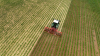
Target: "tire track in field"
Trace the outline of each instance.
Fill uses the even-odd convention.
[[[58,39],[58,43],[55,45],[57,45],[53,52],[51,53],[53,53],[52,56],[59,56],[60,53],[63,53],[61,52],[62,46],[61,48],[62,42],[63,40],[64,42],[63,37],[64,39],[63,35],[62,37]],[[61,34],[64,35],[66,34]],[[64,30],[63,32],[65,32]]]
[[[82,28],[81,31],[82,34],[81,37],[82,35],[81,40],[81,56],[84,56],[85,52],[85,19],[84,21],[85,17],[84,18],[85,14],[85,10],[84,5],[85,5],[83,0],[81,3],[81,9],[80,9],[82,13],[81,14],[82,18],[81,23]],[[82,10],[83,8],[84,10]],[[82,4],[82,2],[83,2],[83,3]],[[82,7],[82,5],[83,5],[83,6]]]
[[[93,20],[90,20],[91,24],[90,22],[90,29],[91,27],[90,31],[90,35],[91,39],[90,37],[91,41],[91,52],[93,56],[95,56],[94,52],[95,54],[95,50],[92,48],[94,48],[94,44],[92,34],[92,23],[91,25],[92,21]],[[92,13],[90,17],[91,19],[92,17]]]
[[[72,27],[72,18],[74,17],[72,15],[74,15],[70,12],[69,11],[70,15],[69,13],[68,18],[70,18],[71,15],[72,17],[71,19],[68,19],[67,18],[68,26],[67,24],[68,28],[67,29],[69,30],[68,35],[68,42],[67,46],[66,55],[69,55],[69,50],[71,41],[71,37]]]
[[[76,37],[77,35],[76,35],[77,31],[76,28],[75,29],[76,21],[77,19],[76,19],[77,16],[76,15],[77,13],[76,14],[77,10],[74,9],[74,7],[72,6],[72,9],[73,11],[71,12],[72,13],[71,16],[73,16],[73,32],[76,32],[76,33],[73,33],[73,36],[74,38],[73,38],[74,41],[72,42],[73,43],[72,49],[71,49],[71,54],[70,54],[71,56],[75,55],[75,52],[76,50],[75,49],[76,49],[75,43],[76,43],[76,38],[78,38]],[[76,11],[76,12],[75,11]],[[74,36],[75,35],[75,36]]]
[[[46,44],[45,43],[47,42],[44,42],[48,40],[45,40],[46,34],[44,37],[39,40],[42,40],[42,42],[38,42],[40,43],[36,46],[38,47],[35,47],[34,52],[35,55],[32,56],[38,56],[39,54],[40,49],[41,51],[41,47],[45,46],[43,45],[41,46],[42,43]],[[36,51],[36,49],[37,49],[37,50]]]
[[[97,42],[95,30],[92,31],[94,41],[94,45],[96,54],[96,56],[99,56],[100,54],[99,55],[99,50]]]
[[[70,52],[69,52],[71,40],[72,39],[71,35],[72,31],[72,24],[73,26],[72,21],[71,19],[73,18],[66,20],[69,22],[67,22],[69,26],[68,27],[69,30],[67,30],[71,32],[68,33],[68,39],[69,37],[68,44],[65,45],[68,45],[66,52],[66,55],[69,55]],[[58,51],[63,51],[63,49],[65,46],[64,47],[64,42],[66,37],[64,35],[63,39],[64,37],[64,41],[61,42],[61,49]],[[63,52],[59,54],[60,56],[64,54]],[[68,17],[69,17],[69,16],[68,15]],[[62,45],[62,43],[63,43],[63,44]]]
[[[81,49],[80,51],[80,44],[81,40],[80,42],[81,38],[80,40],[81,36],[80,37],[81,30],[80,32],[81,28],[81,9],[80,12],[80,19],[79,17],[80,21],[79,32],[79,38],[78,49],[78,56],[82,56],[80,54]]]
[[[44,32],[42,36],[45,36],[41,38],[38,40],[42,40],[43,41],[38,41],[39,44],[37,45],[36,46],[34,49],[33,53],[29,55],[32,56],[38,56],[40,51],[41,51],[41,47],[46,46],[44,45],[41,46],[42,42],[43,43],[45,44],[47,40],[45,40],[46,35],[44,35]]]
[[[59,43],[59,48],[58,48],[58,51],[56,53],[58,54],[56,56],[59,56],[60,55],[60,56],[66,56],[66,53],[68,48],[67,47],[69,42],[69,39],[70,37],[68,37],[70,35],[69,32],[70,30],[68,30],[64,28],[64,29],[62,29],[63,30],[63,34],[62,37],[63,39],[61,39],[61,42]],[[67,24],[67,23],[70,24],[70,23],[67,22],[67,21],[71,21],[66,19],[65,20],[68,20],[64,22],[64,26],[65,26],[65,24]],[[68,28],[68,26],[65,27]],[[69,17],[69,16],[68,16]],[[67,23],[66,23],[67,22]]]
[[[73,34],[72,38],[73,37],[72,45],[71,54],[70,56],[74,56],[75,54],[74,55],[75,45],[76,47],[75,43],[76,39],[75,40],[76,36],[75,38],[76,34],[76,33],[73,33],[77,31],[76,30],[74,27],[76,26],[76,23],[74,18],[73,21],[73,32],[72,36]],[[75,18],[75,15],[73,17]],[[74,35],[75,35],[75,36],[74,37]]]
[[[61,41],[63,42],[58,41],[57,46],[54,53],[55,53],[54,56],[56,55],[57,56],[57,52],[60,44],[61,42],[61,47],[59,52],[60,52],[58,56],[63,56],[64,47],[65,43],[65,39],[66,41],[65,37],[62,36],[61,39],[62,37]],[[65,35],[64,32],[63,34]]]
[[[74,56],[74,55],[77,56],[78,44],[78,37],[79,39],[78,34],[78,28],[77,26],[76,34],[76,38],[75,36],[76,40],[75,38],[76,42],[75,44],[76,44],[74,53],[76,54],[72,55]],[[79,23],[79,19],[78,21],[75,21]],[[76,25],[78,26],[78,24]],[[75,15],[75,17],[76,17],[76,16]]]
[[[65,43],[64,50],[63,53],[64,51],[63,56],[67,55],[66,54],[68,45],[69,39],[68,35],[69,33],[69,31],[68,31],[64,32],[64,33],[68,32],[67,35],[67,39],[65,40],[66,42]],[[65,36],[66,38],[66,35]],[[63,40],[62,39],[62,41],[63,41]],[[60,46],[60,48],[61,48],[61,47]],[[59,53],[58,52],[58,54],[59,54]]]
[[[84,24],[85,30],[84,28],[85,33],[84,31],[84,36],[85,40],[84,41],[85,45],[84,50],[85,48],[84,52],[84,56],[86,56],[87,52],[87,27],[86,18],[86,14],[87,10],[88,9],[84,8],[84,21],[85,25]],[[86,6],[85,3],[86,4],[84,0],[84,7]]]
[[[52,56],[51,50],[53,53],[55,46],[55,45],[57,41],[56,39],[58,38],[54,37],[53,38],[51,41],[52,41],[50,45],[49,46],[51,47],[48,47],[47,51],[44,52],[48,53],[44,55],[46,56]]]
[[[90,40],[91,42],[90,37],[90,30],[89,31],[89,35],[88,33],[89,37],[89,45],[88,43],[89,47],[89,52],[90,56],[92,56],[91,51],[91,44]],[[89,30],[90,28],[90,20],[88,24],[89,24],[88,27],[89,25]]]
[[[87,41],[86,46],[86,50],[87,54],[86,52],[87,56],[89,55],[88,52],[88,31],[87,30],[88,24],[86,19],[87,17],[86,18],[87,12],[87,8],[85,13],[85,17],[86,29],[86,43]]]
[[[70,32],[70,40],[68,44],[68,46],[67,50],[68,48],[67,52],[68,50],[67,55],[69,56],[70,54],[71,47],[70,49],[71,45],[72,35],[71,37],[72,30]],[[72,29],[72,27],[70,28]]]
[[[40,47],[38,50],[40,51],[37,53],[38,52],[34,52],[37,51],[36,49],[34,50],[33,54],[35,54],[35,56],[40,56],[42,52],[43,49],[40,48],[43,48],[46,44],[46,42],[49,40],[47,39],[43,41],[44,44],[41,46],[36,46],[37,48]],[[43,37],[44,39],[46,38],[44,37]],[[39,45],[41,45],[40,43]],[[47,37],[48,37],[48,36],[47,35]],[[31,56],[32,56],[32,55],[31,54]]]
[[[42,50],[42,51],[41,55],[44,56],[45,56],[46,52],[48,48],[49,46],[50,48],[50,43],[51,43],[54,37],[55,36],[51,37],[50,36],[49,34],[48,36],[48,40],[49,42],[48,41]]]
[[[44,37],[40,38],[39,42],[41,43],[37,44],[37,46],[35,47],[35,49],[33,53],[36,53],[36,55],[35,56],[38,56],[38,54],[41,50],[42,47],[45,46],[46,44],[43,44],[43,43],[46,43],[47,40],[45,41],[45,39],[47,36],[44,33],[46,33],[44,32],[42,35],[42,36],[44,36]],[[42,40],[43,41],[43,43],[42,42],[40,42],[40,40]],[[39,45],[39,48],[38,48],[38,45]],[[42,43],[43,45],[41,46]],[[34,55],[33,55],[34,56]]]
[[[69,30],[67,30],[65,28],[63,30],[64,33],[63,34],[62,37],[63,39],[61,39],[60,45],[57,56],[59,55],[61,55],[61,53],[62,53],[62,56],[65,54],[65,56],[68,49],[70,48],[68,47],[70,42],[69,42],[69,39],[70,39],[70,33],[71,32],[70,29],[69,29],[70,27],[69,26],[66,26],[66,27],[68,27]],[[64,23],[64,26],[65,26],[65,23],[67,24],[68,23],[68,25],[70,25],[71,24],[71,21],[69,19],[66,19],[67,21]],[[65,44],[64,47],[63,46],[62,43],[64,43]],[[67,35],[67,39],[66,39],[66,34],[69,34]],[[65,41],[67,41],[67,43],[64,43]],[[68,33],[64,32],[67,31]],[[64,51],[62,49],[64,49]],[[67,49],[66,51],[65,49]],[[62,51],[62,52],[59,52]],[[63,39],[65,39],[63,40]],[[69,16],[68,16],[69,17]],[[68,22],[67,21],[68,21]],[[66,22],[67,22],[67,23]],[[70,22],[70,23],[69,22]],[[64,41],[64,42],[63,41]],[[66,47],[67,46],[67,47]],[[63,47],[63,48],[62,47]],[[65,47],[65,48],[64,47]]]
[[[53,36],[51,41],[52,41],[51,43],[52,43],[51,45],[49,45],[49,47],[47,47],[47,50],[43,52],[45,52],[45,55],[44,56],[49,56],[54,53],[50,53],[52,51],[52,52],[54,52],[55,49],[57,45],[58,42],[58,38],[56,38],[57,36],[54,36],[54,37]],[[50,48],[51,46],[55,46],[51,49],[51,51],[50,51]],[[53,44],[53,43],[55,43]],[[49,49],[49,50],[48,50]],[[49,54],[48,53],[49,53]]]
[[[87,20],[87,26],[86,24],[87,28],[86,26],[87,31],[86,29],[87,35],[87,56],[91,56],[90,43],[91,45],[90,40],[91,42],[90,37],[90,30],[87,29],[90,29],[90,22],[88,21],[90,20],[88,19]],[[90,15],[90,14],[89,12],[88,17],[89,18]]]
[[[76,17],[80,17],[78,15],[78,13],[75,14],[76,27],[76,32],[75,30],[76,34],[74,35],[76,35],[75,39],[76,37],[76,44],[74,53],[76,54],[72,55],[74,56],[74,55],[77,56],[78,44],[79,36],[78,38],[79,30],[79,18],[77,20]],[[78,10],[77,11],[78,8],[74,11],[74,14],[76,10],[77,13]]]
[[[47,39],[46,43],[45,44],[43,43],[44,44],[42,48],[41,46],[41,49],[39,50],[41,50],[39,54],[39,56],[42,56],[46,54],[45,51],[46,51],[48,47],[51,42],[51,40],[54,38],[49,36],[49,35],[45,35],[48,37],[45,37],[45,41]],[[51,38],[48,38],[49,37]]]
[[[83,52],[84,54],[83,50],[83,46],[84,40],[83,42],[84,39],[83,34],[84,36],[83,31],[84,31],[83,28],[83,24],[84,26],[83,21],[84,21],[83,18],[84,20],[83,15],[83,11],[81,7],[80,7],[81,14],[82,18],[81,16],[81,23],[80,21],[81,25],[81,56],[83,56]],[[81,6],[81,4],[79,5]]]
[[[72,21],[73,20],[72,22],[71,29],[70,37],[71,36],[70,44],[68,45],[70,45],[69,50],[68,56],[71,56],[72,52],[71,54],[72,50],[73,44],[72,46],[74,38],[73,36],[74,32],[73,30],[74,28],[74,15],[71,17],[73,17]],[[72,12],[72,14],[73,14],[73,13]]]
[[[91,38],[90,44],[91,42],[91,54],[94,56],[95,56],[96,52],[95,54],[95,48],[94,44],[92,31],[93,27],[93,25],[91,23],[93,23],[93,20],[88,21],[91,22],[89,23],[90,27],[90,38],[91,36],[90,40]],[[92,18],[93,14],[90,14],[90,18]]]

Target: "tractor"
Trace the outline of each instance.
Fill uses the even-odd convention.
[[[60,36],[62,36],[62,32],[58,31],[59,23],[60,25],[60,20],[55,20],[55,18],[52,24],[51,23],[51,28],[45,27],[44,31],[48,32],[48,33],[58,36],[62,37]]]

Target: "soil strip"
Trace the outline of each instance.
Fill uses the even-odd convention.
[[[99,52],[97,41],[96,36],[95,30],[92,31],[94,36],[93,37],[94,41],[94,45],[96,54],[96,56],[99,56],[100,55]]]

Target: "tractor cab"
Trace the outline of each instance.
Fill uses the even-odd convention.
[[[59,22],[59,20],[54,20],[51,26],[52,27],[58,29],[59,25],[60,20]]]

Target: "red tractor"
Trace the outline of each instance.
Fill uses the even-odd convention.
[[[58,29],[60,20],[55,20],[55,18],[52,24],[51,23],[51,28],[45,27],[44,31],[48,32],[48,33],[56,35],[61,37],[62,36],[62,32],[57,31]]]

